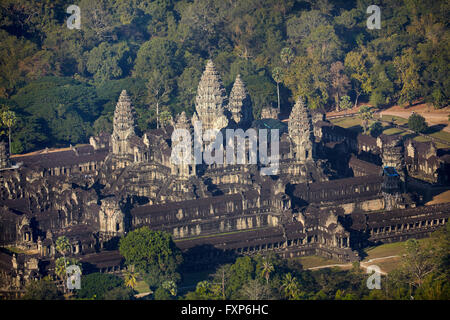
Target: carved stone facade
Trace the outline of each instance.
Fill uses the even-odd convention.
[[[111,140],[112,154],[117,157],[127,159],[131,159],[133,155],[133,150],[131,140],[135,137],[134,124],[134,119],[133,110],[130,98],[125,90],[123,90],[120,95],[114,114],[113,125],[113,132],[111,136]]]
[[[294,151],[293,158],[302,162],[313,161],[315,156],[314,134],[311,115],[302,98],[299,95],[291,112],[289,119],[289,135],[293,142],[294,146]]]
[[[117,199],[113,198],[106,198],[101,201],[101,205],[99,213],[99,233],[102,235],[103,239],[110,237],[120,236],[124,234],[125,230],[125,217],[118,203]]]
[[[228,100],[226,92],[219,75],[212,60],[208,60],[206,67],[198,86],[195,107],[196,105],[196,115],[198,116],[198,120],[202,123],[203,130],[214,129],[220,130],[228,125],[228,120],[225,114],[225,109],[228,103]],[[196,119],[194,117],[192,123],[194,123]]]
[[[221,257],[225,260],[239,255],[274,252],[286,257],[294,257],[315,254],[344,261],[359,260],[355,249],[367,244],[367,239],[388,241],[426,234],[449,221],[450,206],[421,206],[406,189],[396,188],[402,180],[401,169],[407,175],[423,168],[424,163],[432,170],[431,175],[443,169],[444,158],[438,155],[437,151],[415,142],[408,143],[385,137],[378,139],[352,133],[345,129],[332,125],[319,115],[314,122],[307,106],[300,97],[293,106],[288,125],[271,118],[259,126],[282,128],[279,147],[279,172],[273,176],[262,176],[260,164],[175,164],[171,161],[172,147],[171,137],[174,129],[185,129],[192,133],[197,120],[202,121],[203,129],[252,128],[258,124],[256,120],[251,124],[251,101],[240,76],[236,79],[229,101],[213,63],[209,61],[198,87],[196,110],[190,122],[185,113],[176,116],[171,127],[146,131],[139,137],[135,132],[132,102],[125,90],[120,94],[114,115],[114,129],[111,135],[104,133],[90,139],[90,144],[57,150],[45,150],[28,155],[11,156],[12,167],[0,171],[0,245],[18,247],[28,252],[18,257],[14,268],[11,252],[1,253],[0,275],[16,280],[21,269],[27,274],[35,269],[30,259],[37,259],[38,265],[51,266],[58,253],[55,249],[56,238],[65,235],[71,243],[70,255],[79,257],[82,262],[98,271],[116,271],[123,267],[122,258],[117,250],[103,249],[128,232],[142,226],[169,232],[186,255],[186,260],[193,268]],[[51,267],[38,267],[36,278],[54,272]],[[426,219],[419,215],[422,209],[427,215]]]
[[[231,114],[231,118],[234,122],[237,127],[245,129],[251,125],[253,119],[252,110],[251,100],[244,83],[239,75],[238,75],[231,90],[228,108],[227,108]]]

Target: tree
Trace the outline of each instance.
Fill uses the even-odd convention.
[[[57,259],[56,258],[55,265],[56,273],[60,278],[63,282],[64,287],[65,289],[65,285],[64,281],[66,277],[66,269],[69,265],[69,261],[66,260],[66,254],[70,252],[71,246],[70,242],[66,236],[61,236],[57,238],[56,243],[56,250],[64,256]]]
[[[104,293],[104,300],[130,300],[134,299],[133,289],[126,287],[121,286],[111,289]]]
[[[169,291],[164,288],[164,287],[161,286],[157,288],[154,293],[154,299],[157,300],[171,300],[171,295]]]
[[[49,278],[45,276],[45,278],[35,281],[31,281],[27,284],[25,289],[25,293],[22,299],[27,300],[59,300],[63,299],[63,295],[59,292],[55,283]]]
[[[100,0],[95,2],[87,0],[82,0],[79,6],[83,14],[82,21],[83,29],[86,33],[89,38],[98,40],[102,41],[106,40],[110,40],[115,36],[111,34],[115,27],[113,16],[112,12],[111,7],[107,0]]]
[[[408,128],[416,132],[417,133],[423,133],[427,131],[428,127],[428,125],[424,117],[419,114],[413,112],[408,119]]]
[[[287,47],[283,48],[280,54],[280,57],[282,61],[285,65],[286,67],[290,65],[293,61],[295,56],[293,51],[290,47]]]
[[[166,81],[170,80],[174,80],[175,76],[180,73],[180,62],[182,61],[181,57],[177,54],[177,44],[174,42],[165,38],[154,37],[150,40],[142,44],[139,49],[135,60],[134,75],[143,79],[148,79],[153,76],[152,73],[157,69],[159,78]]]
[[[344,74],[344,65],[339,61],[332,63],[330,71],[331,81],[331,89],[333,96],[334,94],[336,111],[339,111],[340,103],[340,97],[346,93],[350,86],[349,78]]]
[[[176,296],[177,294],[177,287],[176,283],[172,280],[167,280],[162,283],[162,288],[163,288],[168,291],[172,296]]]
[[[172,116],[169,110],[163,110],[160,114],[159,119],[161,126],[161,127],[165,128],[166,126],[172,122]]]
[[[400,94],[400,103],[408,102],[410,107],[414,99],[418,98],[420,95],[421,87],[419,79],[419,65],[417,64],[415,56],[412,48],[408,48],[403,51],[403,55],[395,58],[394,60],[394,64],[398,71],[400,75],[399,81],[402,87]]]
[[[223,299],[223,297],[220,291],[220,285],[218,284],[213,284],[210,282],[205,280],[197,283],[195,292],[190,292],[186,294],[186,299],[189,300],[216,300]]]
[[[346,112],[346,114],[348,110],[352,108],[352,103],[350,101],[350,97],[347,95],[345,95],[341,97],[340,105],[340,109],[347,111]]]
[[[383,132],[383,128],[382,124],[378,121],[374,121],[369,127],[369,134],[373,137],[377,137]]]
[[[124,271],[124,280],[125,286],[129,287],[129,288],[133,289],[135,288],[137,284],[136,273],[129,270],[125,270],[127,271]]]
[[[364,133],[366,133],[368,127],[368,123],[371,118],[372,120],[373,115],[372,111],[369,106],[368,106],[365,105],[360,107],[359,112],[360,117],[361,117],[364,130]]]
[[[216,272],[214,276],[215,283],[220,285],[222,299],[225,300],[227,295],[226,294],[226,288],[230,275],[230,266],[231,265],[227,264],[226,265],[222,265]]]
[[[160,103],[168,101],[169,95],[171,91],[171,85],[167,78],[164,78],[158,70],[154,70],[150,75],[147,83],[148,97],[150,103],[156,103],[156,118],[157,128],[159,128],[160,120],[159,113]]]
[[[76,259],[72,258],[68,259],[64,257],[60,257],[55,260],[55,274],[60,278],[63,283],[64,290],[66,290],[67,268],[71,265],[76,265],[81,268],[81,263]]]
[[[264,259],[262,267],[262,271],[261,271],[263,276],[264,276],[266,280],[266,283],[267,285],[270,277],[270,273],[274,271],[274,267],[272,263],[271,263],[266,259]]]
[[[282,80],[283,74],[281,68],[277,67],[276,69],[275,67],[272,73],[272,77],[277,84],[277,88],[278,106],[278,113],[280,113],[280,99],[279,84]]]
[[[177,281],[179,277],[177,270],[182,261],[182,256],[180,251],[176,246],[172,239],[171,235],[166,232],[150,230],[148,227],[142,227],[128,233],[125,237],[120,240],[119,247],[119,252],[125,259],[127,265],[135,267],[138,272],[144,273],[146,282],[152,287],[158,287],[166,280],[172,280]]]
[[[295,299],[298,297],[299,293],[299,285],[297,279],[293,277],[291,273],[287,273],[284,277],[282,283],[282,287],[287,298],[290,299]]]
[[[56,249],[65,257],[66,254],[70,252],[71,246],[71,245],[68,238],[65,236],[61,236],[57,238],[56,243]]]
[[[356,108],[358,103],[358,99],[363,92],[367,94],[373,91],[373,85],[371,77],[369,72],[369,68],[368,63],[366,57],[363,53],[361,49],[357,51],[351,51],[346,55],[344,65],[349,71],[350,75],[353,85],[353,89],[356,94],[354,106]]]
[[[435,246],[431,244],[427,246],[422,245],[415,239],[411,239],[406,242],[405,247],[406,254],[403,257],[403,267],[407,274],[411,284],[415,286],[420,287],[424,281],[427,276],[436,270],[436,264],[434,260]]]
[[[123,279],[115,275],[110,274],[96,273],[92,273],[87,275],[83,275],[81,278],[81,289],[76,291],[77,298],[87,299],[91,299],[100,300],[105,299],[106,294],[113,289],[118,288],[126,289]]]
[[[127,42],[122,42],[112,45],[107,42],[102,42],[100,45],[92,49],[87,55],[87,70],[92,73],[95,80],[99,81],[103,81],[120,78],[127,74],[131,62],[130,49],[126,43]]]
[[[251,279],[251,280],[244,284],[241,290],[242,291],[242,295],[247,299],[252,300],[266,300],[269,298],[270,294],[270,288],[266,285],[262,284],[256,279]]]
[[[11,154],[11,145],[12,147],[11,140],[11,135],[12,127],[14,127],[15,126],[17,122],[17,118],[15,113],[12,111],[8,110],[4,110],[1,114],[1,118],[2,124],[8,128],[9,149],[9,154]]]

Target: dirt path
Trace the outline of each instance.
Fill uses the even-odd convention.
[[[391,259],[401,257],[397,255],[392,255],[394,256],[390,256],[375,258],[360,262],[360,267],[364,269],[366,269],[370,266],[374,264],[372,263],[376,261],[382,262]],[[334,267],[347,268],[352,267],[352,266],[351,262],[347,264],[333,264],[315,267],[308,268],[307,270],[315,270]],[[380,269],[380,274],[385,275],[388,273]]]
[[[388,115],[397,116],[403,118],[408,119],[412,112],[418,113],[424,117],[430,126],[437,125],[443,125],[447,126],[442,130],[450,133],[450,127],[448,118],[450,114],[450,107],[439,109],[434,109],[433,107],[423,103],[422,104],[418,104],[411,107],[407,107],[396,105],[393,106],[380,112],[381,115]],[[328,112],[326,117],[332,116],[350,114],[354,113],[358,113],[360,106],[365,105],[369,105],[366,103],[360,103],[357,108],[353,108],[349,110],[345,111],[335,112],[337,111]]]
[[[403,118],[408,119],[410,115],[414,112],[419,114],[423,116],[426,120],[429,126],[438,125],[445,125],[442,131],[450,132],[450,128],[448,118],[450,111],[448,107],[444,109],[440,110],[435,110],[431,108],[430,109],[425,105],[421,105],[415,106],[407,109],[403,108],[398,108],[398,105],[391,108],[384,110],[379,113],[382,115],[388,115],[397,116]]]

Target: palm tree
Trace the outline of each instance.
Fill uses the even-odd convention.
[[[67,237],[65,236],[60,236],[56,241],[56,247],[57,251],[61,253],[64,256],[59,258],[56,261],[56,272],[63,282],[64,288],[65,290],[64,278],[65,280],[67,263],[65,255],[70,251],[71,247],[70,243]]]
[[[360,117],[361,117],[364,130],[364,133],[366,133],[368,126],[368,122],[371,118],[372,120],[373,115],[372,111],[369,106],[363,105],[365,106],[361,106],[359,110]]]
[[[293,299],[298,296],[299,286],[299,285],[296,278],[291,275],[291,273],[287,273],[284,278],[282,284],[282,288],[284,288],[285,293],[288,298],[292,298]]]
[[[1,120],[4,126],[8,127],[9,149],[9,154],[11,154],[11,131],[12,127],[16,124],[17,120],[16,114],[12,111],[8,110],[6,110],[1,113]]]
[[[56,241],[56,248],[65,258],[65,254],[69,252],[71,248],[71,246],[69,240],[66,236],[60,236]]]
[[[286,47],[281,50],[280,57],[283,62],[286,66],[287,67],[292,62],[294,58],[294,54],[293,50],[289,47]]]
[[[266,283],[267,285],[270,277],[270,273],[274,271],[274,266],[266,259],[265,258],[262,267],[262,274],[265,278],[266,279]]]
[[[124,279],[125,285],[129,287],[134,290],[137,284],[137,280],[136,273],[128,270],[127,269],[124,273]]]
[[[176,283],[172,280],[167,280],[163,282],[162,287],[168,291],[169,291],[172,296],[176,296],[177,294],[177,288]]]
[[[55,260],[55,274],[63,281],[65,277],[66,273],[67,262],[66,261],[63,257],[59,257],[59,258]]]
[[[282,72],[281,68],[277,67],[273,70],[272,75],[272,77],[277,84],[277,88],[278,106],[278,113],[280,113],[280,99],[279,84],[282,80],[283,75]]]

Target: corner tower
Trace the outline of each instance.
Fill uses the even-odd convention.
[[[313,161],[315,156],[315,151],[313,127],[311,115],[302,98],[299,96],[290,114],[288,127],[289,135],[294,145],[293,153],[294,159],[304,162],[305,161]]]
[[[252,113],[252,109],[251,100],[247,90],[239,74],[238,74],[235,81],[230,94],[229,103],[227,108],[231,115],[232,120],[240,127],[247,127],[251,125],[253,118]]]
[[[121,157],[125,157],[134,154],[130,143],[131,138],[135,136],[134,125],[134,121],[133,108],[131,104],[131,101],[126,91],[127,90],[123,90],[120,95],[114,114],[113,127],[113,132],[111,137],[112,151],[113,155]]]

